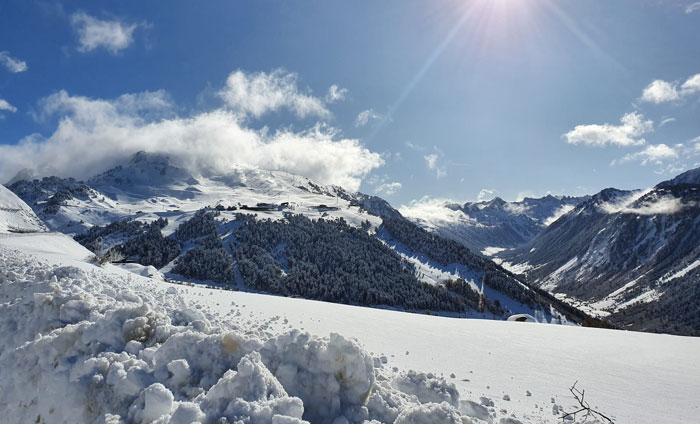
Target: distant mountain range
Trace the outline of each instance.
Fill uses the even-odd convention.
[[[505,249],[520,247],[528,243],[552,222],[573,208],[589,196],[578,197],[558,196],[549,195],[541,198],[525,198],[521,201],[507,202],[498,197],[488,201],[459,203],[445,202],[430,205],[428,212],[422,205],[402,207],[400,211],[405,216],[424,228],[445,237],[458,241],[473,251],[489,256]]]
[[[539,199],[525,199],[520,202],[506,202],[498,198],[488,202],[468,203],[462,205],[444,204],[443,208],[451,213],[430,213],[431,219],[423,219],[407,210],[401,210],[415,222],[433,232],[453,239],[492,258],[513,272],[519,273],[532,285],[539,287],[596,316],[603,317],[624,328],[640,330],[700,335],[700,167],[645,190],[628,190],[606,189],[592,196],[578,197],[547,197]]]
[[[501,257],[523,271],[531,283],[547,290],[571,297],[573,302],[630,329],[666,331],[700,335],[700,169],[694,169],[657,185],[653,189],[629,191],[606,189],[587,200],[549,226],[528,244],[515,250],[502,252]]]
[[[513,313],[529,313],[547,321],[563,319],[596,323],[580,311],[629,329],[700,335],[700,169],[692,170],[645,190],[606,189],[590,197],[551,196],[508,203],[498,197],[490,201],[434,204],[429,212],[418,207],[403,207],[400,212],[379,197],[349,192],[338,186],[326,186],[287,172],[238,167],[223,175],[195,175],[172,163],[166,156],[139,152],[125,163],[83,182],[68,178],[22,179],[34,175],[27,169],[8,187],[33,209],[4,205],[5,223],[19,231],[45,228],[70,234],[92,249],[111,249],[130,260],[156,268],[168,278],[347,303],[502,319]],[[20,214],[28,224],[16,225]]]
[[[396,308],[416,312],[503,319],[514,313],[528,313],[543,321],[583,321],[588,317],[543,291],[529,287],[508,271],[450,239],[435,236],[409,221],[381,198],[347,191],[340,187],[317,184],[307,178],[284,172],[238,167],[223,175],[192,174],[163,155],[140,152],[123,164],[84,181],[54,177],[35,179],[31,170],[24,170],[8,187],[32,208],[51,230],[70,234],[97,254],[112,252],[114,256],[152,267],[169,279],[218,285],[232,289],[253,290],[343,303]]]

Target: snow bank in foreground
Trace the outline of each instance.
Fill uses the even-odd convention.
[[[93,266],[51,266],[26,253],[0,246],[0,392],[0,407],[7,422],[196,423],[357,423],[367,421],[406,423],[462,423],[459,394],[453,384],[433,375],[412,372],[400,374],[387,370],[380,359],[375,359],[356,342],[333,333],[326,339],[295,330],[274,336],[230,317],[222,320],[189,306],[175,288],[146,278],[112,273]],[[489,419],[489,412],[467,407],[479,417]]]

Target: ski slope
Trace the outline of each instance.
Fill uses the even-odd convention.
[[[0,406],[9,422],[214,422],[219,416],[237,417],[245,422],[360,422],[367,420],[402,423],[442,422],[451,423],[560,423],[561,411],[573,411],[574,401],[567,389],[577,380],[592,405],[621,423],[694,423],[700,418],[700,339],[695,338],[528,323],[447,318],[167,283],[112,266],[98,267],[86,261],[91,253],[63,234],[0,234],[0,389],[4,394]]]

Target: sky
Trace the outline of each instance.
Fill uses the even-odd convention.
[[[0,181],[7,182],[21,169],[30,168],[39,174],[87,178],[142,150],[166,153],[175,161],[201,173],[221,173],[237,164],[290,171],[319,181],[382,196],[395,206],[445,199],[462,202],[500,197],[509,200],[553,194],[588,195],[607,187],[626,189],[649,187],[700,163],[700,2],[667,0],[579,0],[347,1],[268,1],[68,2],[5,0],[0,7]]]

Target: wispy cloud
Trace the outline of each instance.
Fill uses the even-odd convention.
[[[306,130],[296,132],[287,129],[274,132],[249,128],[236,112],[228,108],[218,108],[183,117],[176,115],[177,108],[164,91],[127,94],[111,99],[97,99],[72,95],[63,90],[41,100],[36,116],[48,125],[55,120],[56,128],[49,136],[31,135],[12,145],[0,145],[0,181],[6,181],[22,168],[45,169],[50,166],[54,175],[86,178],[117,164],[139,150],[168,154],[175,163],[197,173],[224,173],[237,165],[274,169],[284,168],[290,172],[306,176],[324,184],[338,184],[350,190],[357,190],[362,179],[371,171],[384,164],[381,155],[366,148],[356,139],[340,138],[336,130],[325,125],[317,124]],[[78,153],[81,160],[75,161]]]
[[[643,166],[651,165],[655,165],[654,173],[661,174],[672,175],[686,169],[700,166],[700,163],[695,162],[700,154],[700,136],[684,143],[679,143],[672,145],[663,144],[650,145],[639,151],[628,154],[619,159],[613,160],[609,165],[614,166],[630,162],[636,162]]]
[[[492,199],[499,192],[497,191],[498,190],[485,188],[480,190],[477,196],[477,201],[484,201]]]
[[[571,144],[583,144],[593,146],[604,146],[610,144],[621,146],[632,146],[645,144],[645,140],[639,137],[646,133],[653,131],[653,122],[650,120],[645,120],[643,115],[633,112],[622,116],[620,125],[615,125],[607,123],[603,124],[578,125],[574,129],[563,135],[567,142]]]
[[[641,98],[642,101],[658,104],[663,103],[680,101],[692,95],[700,93],[700,73],[689,77],[686,81],[681,84],[677,81],[671,82],[660,80],[656,80],[649,84],[643,91]]]
[[[423,146],[415,144],[409,141],[406,141],[405,144],[408,148],[414,151],[424,151],[425,149]]]
[[[16,107],[15,107],[9,103],[5,100],[4,99],[0,99],[0,111],[16,112],[17,111]]]
[[[435,171],[437,179],[441,179],[447,175],[446,168],[438,163],[438,160],[440,156],[439,152],[434,154],[424,155],[424,159],[428,168]]]
[[[627,196],[622,197],[614,201],[603,203],[598,206],[601,211],[610,214],[620,213],[627,214],[649,215],[666,214],[671,214],[679,212],[686,206],[682,203],[680,199],[669,195],[648,194],[652,191],[648,189],[634,192]]]
[[[421,222],[423,226],[432,227],[437,227],[446,224],[456,224],[472,226],[480,225],[477,220],[468,216],[461,210],[450,206],[459,203],[451,199],[439,198],[434,198],[425,196],[420,199],[411,201],[408,205],[402,205],[398,210],[404,216],[414,221]]]
[[[277,69],[270,73],[261,72],[253,73],[246,73],[241,70],[234,71],[228,76],[225,86],[218,93],[228,106],[236,113],[242,116],[250,116],[258,118],[269,112],[284,109],[290,110],[300,118],[312,116],[327,118],[331,115],[323,100],[303,91],[298,88],[298,75],[282,69]]]
[[[77,12],[70,16],[73,28],[77,34],[79,43],[78,51],[83,52],[89,52],[102,47],[112,54],[116,54],[125,49],[133,43],[133,35],[136,29],[147,24],[137,23],[126,23],[120,20],[101,20],[82,12]]]
[[[623,158],[612,162],[612,165],[633,161],[639,161],[641,165],[654,164],[660,165],[664,161],[675,159],[679,156],[678,152],[675,148],[662,143],[663,144],[651,145],[647,146],[646,148],[638,152],[625,155]]]
[[[0,64],[4,66],[9,72],[16,73],[27,71],[28,67],[25,61],[15,58],[11,57],[7,51],[0,51]]]
[[[378,185],[375,189],[375,194],[381,194],[389,196],[393,195],[397,193],[401,190],[402,184],[398,182],[388,182],[390,183],[385,183]]]
[[[690,14],[698,10],[700,10],[700,2],[695,2],[686,6],[685,11],[686,14]]]
[[[342,88],[335,84],[332,84],[329,88],[327,93],[325,99],[327,103],[333,103],[344,100],[348,92],[348,89]]]
[[[379,120],[383,118],[372,109],[368,109],[360,112],[357,117],[355,121],[355,126],[360,127],[364,126],[375,120]]]
[[[573,205],[562,205],[559,209],[555,210],[553,214],[549,217],[543,221],[544,226],[549,226],[563,216],[572,211],[576,207]]]
[[[673,122],[676,121],[676,118],[670,117],[672,118],[667,118],[662,120],[659,125],[659,127],[661,127],[665,126],[665,125]]]

